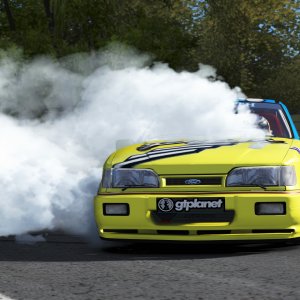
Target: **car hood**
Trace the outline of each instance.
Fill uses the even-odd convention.
[[[292,143],[292,139],[273,138],[265,141],[249,141],[245,142],[229,141],[211,143],[194,141],[192,142],[164,142],[140,144],[134,145],[118,150],[114,155],[111,165],[116,168],[145,168],[154,170],[157,174],[224,174],[229,172],[232,168],[240,166],[257,166],[282,165]]]

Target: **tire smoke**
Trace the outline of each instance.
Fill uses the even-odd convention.
[[[255,127],[256,118],[247,110],[234,114],[235,101],[240,95],[239,89],[232,89],[224,82],[211,79],[216,78],[216,72],[212,67],[201,65],[198,72],[176,72],[163,63],[153,63],[150,56],[139,54],[133,49],[125,49],[119,45],[90,55],[84,54],[70,56],[59,61],[41,57],[30,61],[8,57],[2,54],[0,62],[0,188],[2,192],[0,216],[0,236],[15,235],[23,235],[34,231],[49,230],[61,230],[86,236],[94,229],[93,210],[93,197],[96,193],[101,177],[101,166],[108,155],[115,150],[116,140],[129,139],[135,141],[144,141],[154,139],[181,139],[218,140],[235,139],[242,140],[264,138],[264,133]]]

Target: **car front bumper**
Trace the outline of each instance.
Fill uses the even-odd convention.
[[[102,194],[95,197],[94,202],[94,212],[99,234],[101,238],[113,240],[135,240],[170,241],[238,241],[271,240],[282,240],[300,238],[300,192],[247,192],[247,193],[187,194],[139,194],[135,193],[129,194]],[[157,198],[186,198],[196,197],[207,200],[211,198],[221,198],[225,199],[225,212],[229,212],[227,217],[219,217],[212,215],[210,219],[203,210],[203,217],[196,221],[187,217],[179,222],[167,221],[158,221],[156,217],[157,203]],[[272,202],[276,202],[285,203],[286,210],[284,214],[280,215],[256,215],[255,210],[255,204],[261,202],[265,203]],[[129,215],[119,216],[108,216],[103,213],[103,203],[125,203],[129,205]]]

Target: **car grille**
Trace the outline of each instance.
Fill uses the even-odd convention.
[[[166,186],[176,186],[178,185],[188,186],[211,185],[221,185],[222,183],[222,177],[194,177],[188,176],[190,177],[167,177],[165,178],[166,182]]]

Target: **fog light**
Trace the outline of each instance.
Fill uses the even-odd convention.
[[[103,206],[103,211],[104,215],[114,215],[118,216],[125,215],[129,215],[129,205],[126,203],[109,203],[111,204],[104,203]]]
[[[272,202],[274,203],[267,202],[269,203],[256,203],[255,206],[255,214],[258,215],[282,215],[286,214],[286,203],[284,202]]]

